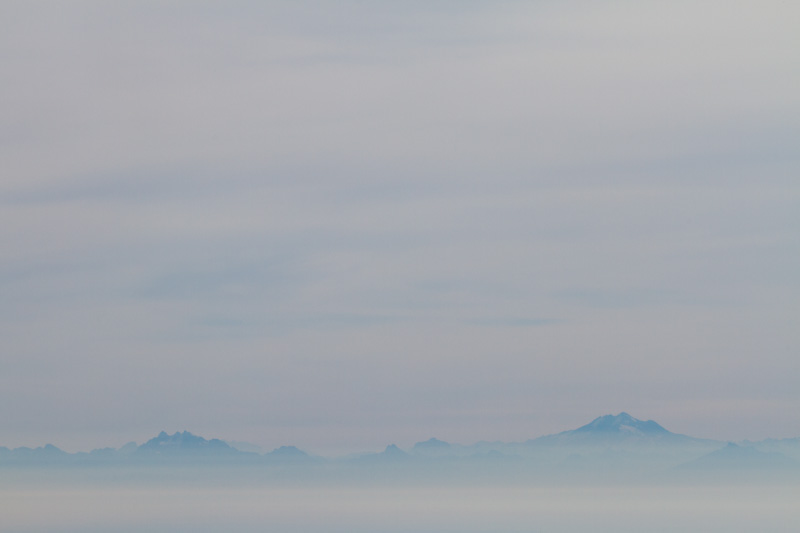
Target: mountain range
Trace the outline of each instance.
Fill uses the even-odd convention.
[[[24,466],[28,467],[108,465],[234,465],[295,466],[332,465],[341,467],[354,466],[381,466],[405,468],[430,468],[434,465],[479,466],[498,468],[507,465],[536,472],[613,471],[663,471],[676,468],[681,471],[727,469],[759,469],[800,471],[800,439],[746,441],[736,444],[673,433],[653,420],[639,420],[624,412],[601,416],[578,428],[521,442],[479,442],[471,445],[453,444],[434,438],[419,442],[405,452],[391,443],[384,451],[329,459],[313,456],[293,446],[283,446],[268,453],[249,451],[258,447],[245,443],[236,446],[219,439],[206,439],[186,431],[169,434],[163,431],[143,444],[129,443],[117,449],[107,448],[70,454],[50,444],[37,448],[0,448],[0,466]]]

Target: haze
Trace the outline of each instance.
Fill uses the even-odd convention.
[[[0,422],[4,446],[55,444],[70,451],[144,440],[163,429],[258,443],[267,449],[291,443],[320,454],[403,446],[432,437],[465,444],[485,439],[519,441],[577,426],[600,414],[628,411],[657,420],[674,432],[724,440],[796,437],[800,432],[800,326],[800,164],[797,141],[800,136],[800,5],[789,2],[443,2],[396,2],[3,2],[0,8],[0,47],[4,73],[0,91],[0,337]]]

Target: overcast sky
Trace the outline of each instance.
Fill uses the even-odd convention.
[[[55,444],[71,451],[146,440],[163,429],[258,443],[268,448],[291,443],[318,454],[366,450],[436,438],[457,442],[522,440],[579,426],[597,416],[623,410],[681,433],[724,439],[800,436],[800,4],[787,1],[386,1],[292,2],[3,2],[0,6],[0,339],[0,446]]]

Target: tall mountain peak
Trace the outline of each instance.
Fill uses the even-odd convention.
[[[172,435],[167,434],[165,431],[161,431],[157,436],[138,447],[138,452],[170,453],[170,454],[186,452],[220,452],[229,453],[236,452],[229,445],[218,439],[207,440],[202,437],[194,435],[187,431],[177,432]]]
[[[642,421],[633,417],[624,411],[616,415],[606,415],[598,417],[591,422],[575,430],[577,432],[598,432],[619,433],[656,435],[669,433],[667,430],[653,420]]]
[[[684,444],[707,445],[712,442],[672,433],[653,420],[641,420],[621,411],[618,415],[610,414],[597,417],[589,423],[576,429],[561,432],[557,434],[547,435],[527,442],[531,444],[542,445],[592,446],[623,446],[637,446],[642,444],[655,445],[672,445],[680,443]]]

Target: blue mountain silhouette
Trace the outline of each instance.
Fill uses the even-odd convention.
[[[638,445],[645,444],[657,445],[694,444],[703,444],[708,445],[716,442],[703,439],[699,439],[671,432],[653,420],[639,420],[624,412],[614,415],[604,415],[579,428],[541,437],[528,441],[528,445],[552,445],[567,446],[571,445],[624,444]]]
[[[748,446],[740,446],[731,442],[724,447],[707,454],[701,457],[678,466],[679,469],[694,470],[749,470],[753,469],[764,470],[783,470],[800,468],[800,462],[794,460],[779,452],[764,452]]]
[[[218,439],[207,440],[202,437],[194,435],[186,431],[180,432],[170,435],[163,431],[158,435],[137,448],[136,453],[140,455],[144,454],[151,455],[181,455],[185,454],[218,455],[235,455],[244,453],[233,448],[223,441]]]

